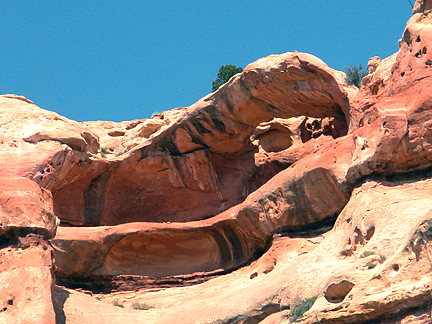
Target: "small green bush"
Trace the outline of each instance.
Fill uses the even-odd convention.
[[[116,298],[113,302],[113,305],[119,307],[124,308],[124,305],[117,299]]]
[[[243,70],[243,68],[235,66],[236,65],[225,65],[220,67],[218,75],[217,74],[217,79],[213,81],[212,86],[212,90],[213,92],[217,90],[224,84],[229,81],[229,79],[233,76],[238,73],[241,73]]]
[[[367,251],[367,250],[363,252],[359,255],[359,258],[365,258],[372,255],[378,255],[380,258],[383,263],[386,259],[386,257],[384,255],[376,253],[377,252],[371,251]]]
[[[317,298],[317,296],[304,300],[293,309],[289,316],[290,318],[290,322],[294,322],[303,317],[304,313],[308,311],[313,305]]]
[[[101,156],[104,158],[108,157],[107,156],[108,151],[107,148],[101,148]]]
[[[362,71],[363,67],[361,64],[358,66],[352,66],[346,67],[344,68],[346,75],[346,82],[350,85],[354,85],[358,88],[362,87],[361,86],[361,82],[364,76],[368,74],[366,71]]]
[[[149,305],[144,303],[134,302],[132,305],[133,308],[139,310],[148,310],[152,308],[153,308],[153,307]]]

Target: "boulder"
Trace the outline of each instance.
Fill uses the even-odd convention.
[[[0,236],[1,240],[6,242],[15,239],[18,234],[20,236],[29,233],[36,233],[42,235],[46,240],[54,237],[57,229],[58,221],[53,212],[52,197],[49,191],[45,190],[32,181],[26,178],[6,178],[2,177],[0,181]]]

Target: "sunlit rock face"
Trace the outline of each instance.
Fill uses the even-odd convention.
[[[270,161],[261,168],[256,156],[262,146],[267,151],[282,151],[293,145],[289,127],[285,127],[287,134],[271,145],[269,138],[275,137],[264,133],[258,134],[261,144],[253,144],[251,138],[262,123],[269,122],[275,118],[311,117],[321,124],[315,129],[305,130],[302,137],[316,138],[321,134],[330,134],[335,138],[346,134],[349,103],[344,86],[337,81],[341,79],[340,73],[329,68],[320,60],[308,54],[288,53],[280,56],[271,56],[250,65],[217,92],[209,95],[186,109],[160,114],[149,120],[119,123],[121,124],[94,122],[83,123],[103,140],[100,146],[108,161],[89,161],[83,168],[93,171],[92,175],[82,171],[67,184],[53,191],[56,214],[66,223],[73,225],[114,225],[129,222],[179,222],[200,220],[214,216],[240,203],[253,191],[274,175],[297,160],[303,145],[297,145],[289,162],[276,164]],[[293,125],[293,131],[297,132],[301,125]],[[269,95],[277,92],[278,97]]]
[[[417,1],[401,40],[399,52],[387,58],[372,57],[360,90],[346,83],[344,73],[332,69],[313,55],[297,52],[270,56],[252,63],[218,90],[189,107],[171,110],[146,119],[123,122],[76,122],[40,108],[24,97],[12,95],[0,95],[0,283],[18,282],[0,286],[0,323],[173,323],[289,323],[298,305],[312,297],[313,306],[298,318],[301,323],[430,322],[430,270],[432,151],[431,121],[432,55],[432,9],[430,1]]]

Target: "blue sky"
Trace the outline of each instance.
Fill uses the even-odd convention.
[[[398,51],[398,43],[412,10],[409,0],[349,1],[345,0],[261,1],[202,1],[195,0],[171,1],[164,0],[118,1],[107,0],[69,1],[44,0],[32,1],[2,1],[0,25],[0,94],[12,93],[26,96],[39,106],[78,121],[95,120],[111,120],[116,121],[149,118],[152,113],[190,105],[211,91],[211,85],[221,65],[232,64],[243,67],[259,58],[296,50],[316,55],[331,67],[340,70],[349,65],[366,64],[370,56],[386,57]]]

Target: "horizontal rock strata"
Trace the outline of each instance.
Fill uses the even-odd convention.
[[[431,216],[431,109],[432,67],[431,36],[432,8],[429,0],[418,0],[400,42],[399,52],[385,59],[372,58],[360,89],[347,85],[344,73],[333,70],[312,55],[297,52],[270,56],[252,63],[219,89],[191,106],[157,114],[151,118],[118,123],[108,122],[76,122],[40,108],[24,97],[12,95],[0,96],[0,280],[0,323],[173,323],[289,323],[296,317],[299,323],[430,322]],[[54,287],[56,275],[59,283],[70,287]]]

